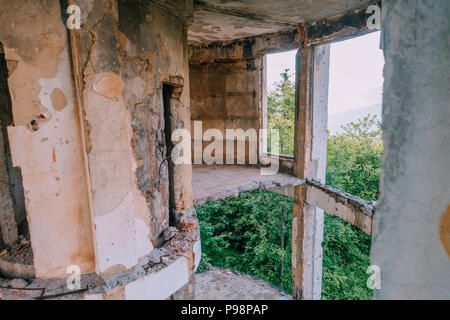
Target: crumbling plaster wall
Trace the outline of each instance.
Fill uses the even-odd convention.
[[[271,35],[266,35],[225,42],[218,42],[207,44],[191,44],[189,50],[189,58],[191,89],[191,117],[193,126],[195,121],[202,120],[203,132],[209,129],[219,129],[222,133],[224,138],[223,145],[223,152],[226,153],[226,129],[254,129],[258,132],[261,127],[262,89],[262,71],[263,57],[265,53],[297,48],[299,41],[296,29]],[[204,141],[203,149],[211,143]],[[193,143],[200,138],[192,136]],[[248,164],[249,156],[247,151],[246,158]]]
[[[447,0],[424,1],[388,0],[382,4],[386,13],[383,24],[384,51],[386,62],[384,71],[383,132],[385,151],[382,165],[381,194],[375,215],[371,254],[371,264],[381,267],[381,290],[375,290],[375,299],[450,299],[450,109],[449,105],[450,97],[448,88],[450,64],[449,54],[450,4]]]
[[[164,110],[162,89],[164,82],[172,82],[171,78],[183,79],[183,90],[179,102],[172,106],[171,117],[179,128],[190,128],[189,99],[189,83],[187,57],[187,29],[182,19],[167,10],[142,1],[106,0],[81,0],[82,22],[80,37],[84,84],[84,116],[87,141],[87,150],[92,191],[98,271],[106,276],[127,270],[136,265],[139,258],[150,253],[160,239],[161,234],[169,225],[169,208],[168,171],[165,138]],[[174,176],[175,210],[182,212],[192,207],[191,168],[187,165],[176,166]]]
[[[94,256],[91,227],[80,137],[80,130],[77,112],[74,103],[67,35],[67,31],[62,20],[58,1],[27,1],[23,2],[11,1],[1,1],[0,6],[0,19],[2,23],[0,30],[0,41],[4,44],[5,57],[9,71],[8,81],[13,110],[13,124],[8,129],[13,165],[21,168],[22,172],[26,208],[33,251],[36,276],[42,278],[65,276],[67,267],[71,265],[78,265],[83,272],[94,271]]]

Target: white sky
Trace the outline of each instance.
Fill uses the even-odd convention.
[[[376,104],[381,104],[382,98],[383,74],[384,59],[382,51],[379,49],[380,37],[380,32],[376,32],[367,35],[331,44],[330,63],[329,104],[329,114],[334,114],[353,110]],[[289,68],[293,77],[295,70],[295,57],[296,51],[282,52],[284,53],[271,54],[267,56],[267,82],[269,91],[274,88],[274,83],[281,80],[280,74],[285,68]]]

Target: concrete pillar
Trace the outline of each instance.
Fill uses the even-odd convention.
[[[298,177],[304,179],[314,179],[325,182],[326,161],[328,90],[329,52],[329,44],[318,47],[307,47],[300,50],[297,56],[297,75],[296,84],[297,96],[296,103],[295,144],[295,159],[294,174]],[[293,291],[294,298],[299,299],[317,300],[321,298],[322,264],[323,216],[323,210],[306,204],[306,185],[295,187],[295,200],[293,212],[292,268],[293,272]]]
[[[375,216],[371,253],[371,263],[380,267],[381,275],[381,290],[375,290],[375,299],[450,299],[450,109],[449,105],[450,39],[449,31],[450,2],[446,0],[424,1],[389,0],[383,2],[383,9],[386,13],[383,22],[383,43],[386,62],[384,71],[383,136],[385,151],[382,165],[381,192]]]

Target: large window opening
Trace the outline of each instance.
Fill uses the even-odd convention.
[[[276,153],[272,149],[272,139],[271,130],[278,130],[279,134],[279,155],[294,156],[294,132],[295,110],[295,67],[297,50],[288,51],[266,55],[264,63],[264,81],[263,90],[264,92],[262,120],[263,118],[263,127],[268,129],[267,141],[265,141],[264,150],[268,153]]]

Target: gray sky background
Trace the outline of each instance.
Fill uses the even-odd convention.
[[[349,111],[376,104],[381,104],[382,100],[383,73],[384,59],[382,51],[379,49],[380,37],[380,32],[376,32],[367,35],[331,44],[330,69],[329,100],[329,113],[330,115]],[[284,53],[271,54],[267,56],[267,68],[268,90],[274,90],[274,83],[281,80],[280,74],[284,69],[288,68],[293,78],[295,70],[295,57],[296,51],[282,52]]]

